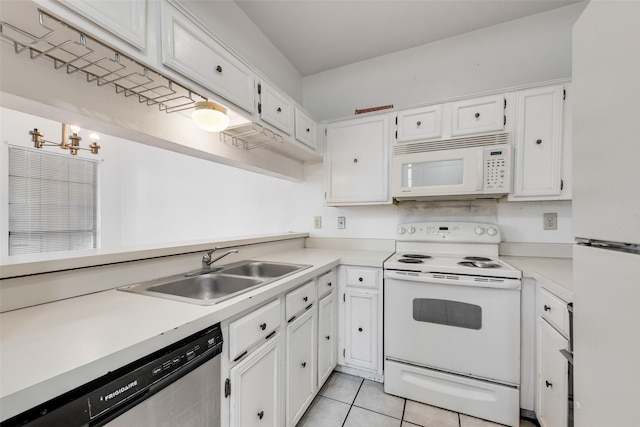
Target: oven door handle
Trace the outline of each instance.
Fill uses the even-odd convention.
[[[443,273],[424,273],[405,271],[385,270],[384,277],[388,279],[405,280],[417,282],[422,282],[426,284],[439,284],[457,286],[480,287],[495,289],[521,290],[521,281],[516,279],[485,277],[477,277],[469,278],[465,276]]]

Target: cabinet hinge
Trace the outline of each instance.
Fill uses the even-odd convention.
[[[258,83],[258,94],[261,94],[261,85],[262,84]]]
[[[258,106],[258,113],[261,114],[261,104],[259,101]]]
[[[503,118],[503,125],[506,126],[507,118],[506,120],[506,115],[504,115]]]
[[[343,357],[346,357],[346,349],[343,348]]]
[[[563,190],[564,184],[564,180],[561,179],[560,188],[560,190]]]
[[[505,97],[504,102],[504,107],[502,108],[506,109],[507,105],[507,100]]]
[[[346,294],[343,294],[343,302],[346,302]]]
[[[231,383],[229,378],[228,377],[225,381],[225,389],[224,387],[225,398],[229,397],[231,393]]]
[[[399,138],[398,137],[398,132],[396,129],[395,134],[395,139]]]
[[[395,119],[395,123],[397,126],[398,122],[398,118],[396,115]]]
[[[563,100],[566,100],[566,89],[563,89]]]
[[[327,136],[327,130],[325,127],[324,132],[325,136]]]

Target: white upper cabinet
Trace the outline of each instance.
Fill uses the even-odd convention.
[[[147,0],[108,1],[104,0],[100,1],[72,0],[56,0],[60,3],[66,6],[109,32],[117,37],[143,51],[146,46],[146,31],[147,27],[146,16]]]
[[[209,90],[251,113],[254,111],[254,75],[252,71],[223,47],[196,24],[165,1],[162,11],[163,15],[162,30],[162,61],[164,65],[177,71]]]
[[[390,135],[389,124],[390,116],[388,114],[371,116],[331,123],[327,124],[327,148],[325,157],[326,171],[326,203],[333,206],[346,205],[361,205],[390,203],[389,178],[389,169]]]
[[[259,110],[261,119],[279,129],[289,135],[293,134],[294,126],[294,105],[290,100],[279,92],[272,86],[262,80],[259,86],[260,101],[259,106]]]
[[[317,125],[313,120],[299,109],[295,107],[295,138],[300,142],[315,150],[317,147]]]
[[[545,200],[569,198],[568,190],[565,186],[569,157],[568,153],[563,160],[563,131],[564,89],[562,85],[557,85],[530,89],[517,92],[516,97],[516,107],[517,111],[515,141],[514,185],[510,200]]]
[[[505,115],[505,99],[503,95],[498,95],[472,99],[455,102],[450,104],[451,110],[451,135],[455,136],[500,131],[504,129],[506,120]]]
[[[442,105],[432,105],[430,106],[422,107],[398,112],[397,119],[397,126],[396,141],[401,142],[426,139],[437,138],[442,135]]]

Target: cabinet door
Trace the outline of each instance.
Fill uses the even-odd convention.
[[[317,316],[315,305],[288,325],[287,330],[287,387],[286,391],[287,399],[287,426],[295,426],[311,403],[315,395],[316,388],[315,381],[316,376],[317,328],[316,322]]]
[[[542,427],[563,427],[567,425],[567,403],[568,381],[568,363],[559,350],[568,348],[568,341],[543,319],[538,316],[537,321],[537,374],[538,378],[536,398],[536,415]]]
[[[503,130],[505,123],[505,101],[503,95],[478,98],[456,102],[451,104],[452,124],[451,134],[455,136],[462,135]]]
[[[397,116],[397,127],[396,141],[400,142],[424,139],[436,138],[442,136],[442,124],[441,105],[434,105],[426,107],[418,108],[399,112]]]
[[[249,112],[254,112],[254,78],[251,70],[226,50],[210,36],[201,29],[197,25],[167,3],[163,3],[162,46],[162,58],[163,64],[171,68]]]
[[[326,200],[328,205],[356,205],[390,203],[389,190],[389,115],[374,116],[331,123],[327,127],[327,144],[326,161],[327,188]]]
[[[259,109],[262,120],[267,122],[288,134],[292,134],[294,127],[294,106],[285,96],[280,93],[273,87],[265,82],[260,82],[260,104]]]
[[[379,362],[377,357],[378,351],[378,338],[379,334],[378,327],[378,294],[361,292],[347,291],[345,294],[345,308],[344,343],[345,347],[344,352],[344,363],[348,366],[376,371],[378,370]]]
[[[295,139],[315,150],[317,147],[317,124],[308,116],[298,109],[296,107],[295,112]]]
[[[230,425],[235,427],[256,426],[265,426],[278,427],[282,426],[280,410],[280,395],[281,391],[280,382],[280,336],[279,334],[270,339],[270,341],[230,370],[231,388],[231,402]]]
[[[108,1],[104,0],[100,1],[72,0],[56,0],[60,3],[79,13],[84,17],[123,40],[140,49],[144,49],[146,45],[146,0]]]
[[[331,293],[319,302],[318,347],[318,389],[322,386],[337,364],[337,339],[336,334],[337,326],[337,322],[335,298],[335,293]]]
[[[520,197],[543,196],[559,196],[561,191],[562,167],[561,157],[562,149],[563,99],[563,86],[554,86],[552,87],[538,88],[517,92],[517,110],[514,179],[513,198]]]

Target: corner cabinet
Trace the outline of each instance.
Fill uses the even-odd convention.
[[[230,53],[203,29],[167,2],[162,2],[162,64],[182,74],[208,90],[226,99],[250,113],[254,112],[254,74],[248,67]]]
[[[328,123],[326,131],[326,154],[325,158],[326,190],[326,204],[332,206],[387,204],[391,203],[389,187],[390,129],[390,115],[386,114]]]
[[[515,155],[513,185],[513,190],[508,200],[559,200],[571,198],[570,177],[570,138],[570,112],[565,110],[569,107],[564,86],[556,85],[525,90],[516,93],[516,105],[517,113],[515,139]]]
[[[347,266],[341,266],[340,271],[340,293],[341,297],[340,306],[340,328],[338,362],[342,371],[378,381],[382,381],[382,270],[378,268]]]

